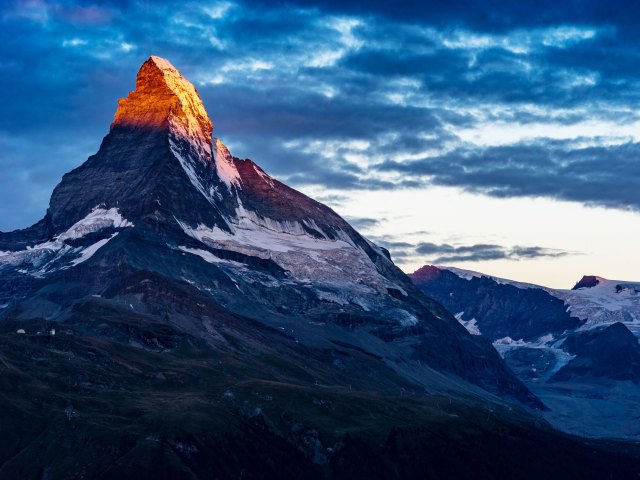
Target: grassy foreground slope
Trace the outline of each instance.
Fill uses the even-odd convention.
[[[18,335],[11,321],[6,322],[0,335],[0,479],[114,478],[195,479],[256,478],[385,478],[483,479],[574,478],[634,478],[640,468],[639,451],[633,444],[587,441],[553,431],[524,412],[499,404],[491,405],[464,398],[419,395],[407,388],[407,394],[391,394],[384,384],[397,385],[393,372],[362,370],[362,377],[372,379],[346,387],[343,379],[333,378],[325,366],[353,361],[345,354],[336,359],[336,352],[271,354],[238,345],[224,352],[152,318],[96,304],[82,304],[68,321],[57,326],[56,336]],[[28,331],[45,330],[46,322],[37,319],[18,323]],[[255,336],[279,333],[257,330]]]

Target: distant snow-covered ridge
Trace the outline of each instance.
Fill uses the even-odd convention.
[[[511,280],[453,267],[439,266],[437,268],[449,271],[466,280],[473,278],[487,277],[499,284],[511,285],[523,289],[542,289],[565,303],[570,314],[586,321],[580,330],[587,330],[595,327],[608,325],[618,322],[624,323],[636,336],[640,337],[640,282],[607,279],[599,276],[590,277],[597,283],[593,286],[574,289],[555,289],[539,285]]]
[[[426,265],[410,275],[417,288],[446,307],[469,333],[487,338],[512,370],[550,408],[544,415],[551,424],[568,432],[583,435],[640,439],[637,408],[640,392],[640,282],[612,280],[596,276],[585,276],[571,289],[556,289],[495,277],[457,268]]]
[[[415,285],[426,294],[440,302],[452,312],[457,320],[470,334],[487,336],[502,356],[522,359],[526,355],[546,355],[544,374],[535,366],[539,381],[546,381],[574,358],[566,340],[591,332],[598,335],[616,324],[625,325],[622,329],[614,328],[613,333],[620,336],[624,344],[624,329],[640,339],[640,282],[611,280],[596,276],[585,276],[571,289],[556,289],[495,277],[477,272],[450,267],[425,266],[411,275]]]
[[[598,284],[592,287],[585,287],[574,290],[561,290],[545,289],[551,294],[565,301],[571,314],[586,321],[581,329],[585,330],[600,326],[608,325],[618,322],[624,323],[636,336],[640,336],[640,283],[611,280],[600,277],[596,277]]]

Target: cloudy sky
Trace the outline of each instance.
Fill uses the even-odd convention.
[[[397,263],[408,272],[426,263],[450,265],[557,287],[570,287],[583,273],[630,280],[640,279],[640,113],[640,3],[608,1],[528,1],[464,0],[391,2],[385,1],[101,1],[5,0],[0,8],[0,168],[0,231],[26,227],[43,216],[51,191],[63,175],[96,151],[112,120],[117,100],[134,88],[137,69],[151,54],[166,57],[196,85],[214,123],[214,131],[236,156],[252,158],[271,174],[333,207],[370,238],[388,247]]]

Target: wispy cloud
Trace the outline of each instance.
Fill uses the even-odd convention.
[[[513,260],[517,261],[545,257],[550,257],[554,258],[561,257],[576,253],[536,246],[521,246],[507,247],[495,244],[452,245],[448,244],[422,243],[417,245],[415,249],[417,253],[427,258],[429,262],[439,264],[449,263],[472,262],[494,260]]]
[[[576,147],[574,141],[556,141],[548,139],[542,139],[535,142],[488,148],[460,148],[443,155],[426,158],[411,162],[385,162],[376,167],[383,171],[396,172],[403,177],[422,178],[425,183],[460,187],[498,197],[527,196],[542,196],[616,208],[640,210],[640,190],[637,185],[637,180],[640,176],[640,143],[631,142],[618,145]]]
[[[413,235],[389,235],[377,236],[368,236],[372,241],[388,250],[396,263],[400,265],[419,264],[451,264],[500,260],[517,261],[544,258],[560,258],[572,255],[581,255],[582,252],[536,246],[518,245],[512,246],[493,243],[476,243],[472,244],[458,243],[412,242],[404,239],[413,237]],[[424,237],[429,232],[421,232],[419,236]]]

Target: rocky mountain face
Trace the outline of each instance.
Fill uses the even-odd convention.
[[[540,407],[538,400],[512,375],[489,344],[469,336],[441,306],[416,292],[410,281],[379,248],[365,239],[332,210],[273,179],[252,161],[234,158],[220,141],[211,139],[212,125],[195,88],[168,61],[152,56],[138,72],[136,90],[120,101],[111,128],[96,155],[64,177],[54,191],[45,218],[26,231],[0,235],[3,251],[0,266],[5,283],[0,291],[3,318],[29,319],[38,316],[52,322],[64,322],[81,302],[100,302],[127,308],[146,315],[166,314],[169,321],[220,346],[220,341],[201,320],[207,308],[192,304],[193,311],[172,317],[174,305],[166,302],[147,286],[150,282],[159,290],[167,282],[176,282],[228,310],[284,332],[292,341],[314,348],[333,348],[341,344],[370,353],[402,377],[410,378],[420,388],[432,388],[432,372],[420,368],[421,364],[456,375],[450,388],[456,389],[459,376],[490,392]]]
[[[551,430],[534,412],[545,407],[504,363],[487,338],[469,334],[443,306],[418,291],[383,250],[360,235],[334,211],[275,180],[252,161],[235,158],[219,140],[212,139],[212,124],[196,90],[167,60],[152,56],[139,71],[134,92],[120,101],[113,122],[97,153],[65,176],[54,191],[44,219],[27,229],[0,234],[0,430],[0,478],[424,478],[425,471],[437,478],[495,478],[497,463],[501,472],[517,474],[524,460],[536,476],[557,472],[555,465],[538,465],[539,444],[554,444],[547,453],[581,459],[560,469],[567,475],[622,477],[637,466],[637,454],[606,443],[588,444]],[[448,461],[453,451],[467,463]],[[595,448],[599,458],[588,460]]]
[[[453,271],[426,265],[411,275],[414,283],[456,315],[461,322],[472,322],[487,337],[493,341],[508,337],[530,341],[549,334],[558,335],[581,326],[584,322],[569,313],[564,302],[543,289],[531,288],[521,288],[508,283],[500,283],[487,276],[471,276],[467,279],[460,276]]]
[[[460,323],[472,333],[489,338],[510,367],[551,409],[546,415],[558,426],[579,434],[636,438],[640,435],[640,425],[637,421],[637,403],[640,398],[640,371],[638,367],[640,348],[638,341],[640,314],[640,289],[637,283],[609,280],[595,276],[585,276],[570,290],[558,290],[488,276],[458,269],[425,266],[411,275],[414,284],[424,293],[439,301],[454,314]],[[594,416],[592,411],[596,408],[607,413]]]
[[[592,376],[598,378],[607,378],[619,381],[629,381],[640,384],[640,345],[637,338],[620,322],[604,327],[600,327],[568,336],[563,345],[564,349],[574,357],[569,363],[561,368],[553,377],[554,381],[570,380],[575,377]]]

